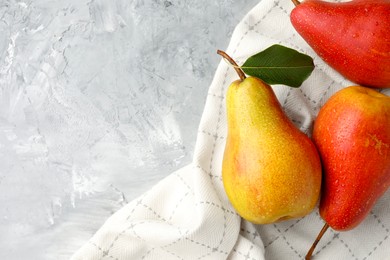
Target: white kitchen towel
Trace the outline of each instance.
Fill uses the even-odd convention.
[[[255,226],[241,219],[230,205],[225,194],[221,179],[221,165],[226,137],[225,92],[230,83],[238,78],[234,69],[225,62],[221,60],[210,88],[199,128],[198,137],[192,163],[167,177],[146,193],[111,216],[97,232],[71,259],[98,259],[124,259],[303,259],[312,242],[323,224],[316,208],[312,214],[305,217],[275,224]],[[307,81],[298,89],[277,85],[273,87],[282,106],[295,125],[310,136],[313,121],[324,102],[336,91],[351,84],[328,66],[320,59],[296,32],[290,24],[289,14],[294,7],[290,0],[263,0],[252,9],[236,27],[227,51],[240,65],[248,57],[274,44],[281,44],[295,49],[313,57],[316,68]],[[390,259],[390,196],[389,191],[377,204],[362,224],[354,230],[341,233],[329,230],[319,243],[314,255],[315,259]],[[388,89],[383,93],[390,94]]]

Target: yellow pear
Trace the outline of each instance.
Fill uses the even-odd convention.
[[[229,86],[226,97],[228,132],[222,167],[222,175],[224,187],[229,200],[240,216],[249,221],[258,224],[265,224],[293,218],[301,217],[312,211],[318,201],[321,187],[321,165],[319,155],[316,148],[311,139],[297,128],[284,113],[271,87],[260,79],[253,77],[248,77],[234,82]]]

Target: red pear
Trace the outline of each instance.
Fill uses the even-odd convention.
[[[296,30],[321,58],[338,72],[348,79],[360,85],[379,88],[386,88],[390,87],[390,0],[357,0],[353,1],[332,3],[318,0],[306,0],[301,3],[296,0],[293,0],[296,6],[291,13],[290,19],[292,24]]]
[[[376,202],[387,190],[390,186],[390,97],[370,88],[355,86],[342,89],[331,97],[321,109],[314,123],[313,139],[319,151],[323,166],[323,184],[320,205],[320,214],[326,223],[323,231],[330,227],[336,230],[343,231],[352,229],[364,220]],[[314,248],[312,247],[310,254]]]

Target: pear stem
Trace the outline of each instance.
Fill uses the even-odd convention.
[[[298,6],[301,2],[298,0],[292,0],[292,1],[295,6]]]
[[[305,255],[305,260],[310,260],[314,251],[315,248],[322,237],[329,227],[329,226],[326,222],[323,227],[317,237],[313,243],[306,256]]]
[[[244,80],[246,78],[245,74],[235,61],[225,52],[221,50],[217,50],[217,54],[221,55],[224,59],[226,59],[234,68],[241,80]]]

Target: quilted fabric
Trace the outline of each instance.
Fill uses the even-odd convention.
[[[275,224],[255,226],[241,219],[231,206],[226,197],[221,180],[221,164],[226,138],[225,92],[231,82],[238,79],[234,69],[222,60],[216,71],[214,79],[209,89],[208,96],[199,128],[197,142],[192,163],[167,177],[146,193],[111,216],[97,232],[71,259],[75,259],[232,259],[303,259],[312,242],[323,225],[316,208],[311,215],[305,217]],[[289,14],[294,6],[289,0],[263,0],[252,9],[236,27],[229,46],[226,52],[240,64],[250,56],[276,43],[290,47],[313,57],[316,68],[307,81],[298,89],[277,85],[273,88],[282,106],[295,125],[310,136],[313,122],[319,110],[329,97],[338,90],[351,84],[319,59],[312,50],[295,31],[289,22]],[[341,233],[329,230],[319,243],[314,255],[316,259],[389,259],[390,238],[390,193],[388,192],[379,201],[364,222],[354,230]],[[382,90],[383,93],[389,94],[389,90]]]

